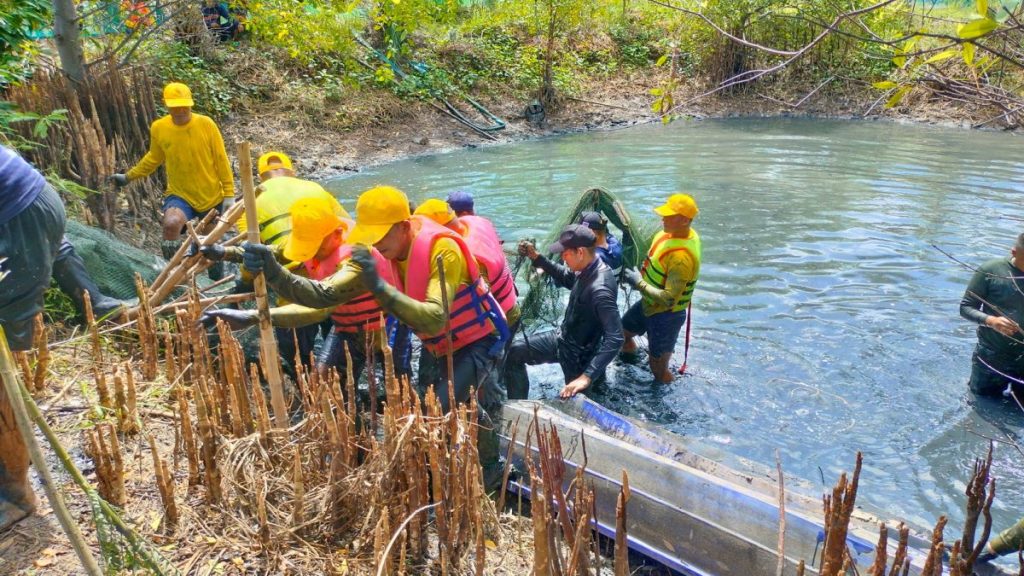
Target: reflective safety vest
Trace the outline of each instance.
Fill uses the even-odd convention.
[[[689,238],[684,239],[673,237],[663,231],[657,233],[652,242],[646,258],[641,268],[642,277],[649,284],[661,289],[665,289],[667,277],[667,271],[665,263],[666,258],[672,253],[682,251],[688,253],[695,268],[692,280],[687,283],[685,288],[677,301],[672,304],[671,311],[678,311],[686,309],[692,298],[694,288],[698,278],[701,260],[701,244],[699,236],[696,231],[691,229]],[[648,298],[644,297],[647,304],[651,303]]]
[[[282,245],[291,233],[291,207],[298,201],[305,198],[322,197],[330,201],[336,215],[346,220],[350,220],[350,216],[331,194],[327,192],[317,183],[288,176],[278,176],[261,183],[262,192],[257,196],[256,203],[261,243],[269,245]],[[245,232],[247,225],[245,218],[241,218],[237,225],[240,232]],[[348,230],[352,229],[350,224]]]
[[[497,232],[493,225],[488,219],[473,215],[467,215],[458,218],[467,227],[464,236],[467,244],[478,263],[486,270],[490,290],[502,309],[506,314],[515,307],[517,295],[516,286]]]
[[[354,333],[362,331],[374,331],[382,329],[384,325],[384,315],[380,306],[371,293],[368,291],[334,309],[331,314],[336,332]],[[351,256],[352,245],[343,244],[327,259],[320,261],[312,259],[303,263],[310,279],[320,281],[336,273]],[[395,285],[390,263],[375,249],[371,249],[382,278],[390,284]]]
[[[414,215],[412,219],[414,227],[418,226],[408,258],[408,266],[403,279],[395,264],[394,275],[399,282],[398,287],[405,294],[421,302],[426,297],[432,264],[431,254],[435,242],[442,238],[450,238],[457,244],[466,264],[470,282],[459,285],[449,309],[449,320],[447,324],[450,330],[453,352],[492,334],[498,328],[490,315],[500,316],[500,322],[504,322],[504,312],[499,308],[493,310],[494,299],[481,277],[475,260],[462,236],[424,216]],[[416,332],[426,349],[436,356],[448,353],[446,329],[433,334]]]

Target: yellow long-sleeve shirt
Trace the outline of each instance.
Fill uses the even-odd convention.
[[[204,212],[216,207],[224,198],[233,197],[235,193],[233,176],[221,133],[214,121],[205,115],[193,113],[189,122],[182,126],[175,125],[170,115],[157,119],[150,127],[150,150],[126,175],[129,180],[147,177],[161,165],[165,166],[168,184],[166,194],[180,197],[197,211]]]

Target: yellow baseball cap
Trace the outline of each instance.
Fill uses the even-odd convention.
[[[695,201],[691,196],[684,194],[673,194],[668,199],[665,204],[654,209],[658,215],[663,216],[681,215],[686,217],[692,219],[698,214],[699,210]]]
[[[293,170],[292,162],[288,156],[282,152],[275,151],[271,151],[262,155],[258,160],[258,174],[261,175],[268,171],[281,168]]]
[[[414,214],[427,217],[443,226],[449,224],[456,216],[454,212],[447,202],[439,199],[427,199],[415,210]]]
[[[191,90],[183,83],[172,82],[165,86],[163,92],[164,105],[169,108],[182,107],[190,107],[194,106]]]
[[[293,262],[305,262],[315,256],[325,238],[338,229],[345,227],[343,220],[335,213],[335,208],[328,199],[319,197],[311,197],[298,200],[290,207],[291,221],[291,232],[283,247],[283,254],[285,258]]]
[[[348,237],[349,243],[354,244],[372,245],[381,240],[388,232],[394,224],[407,220],[411,217],[409,202],[405,194],[399,189],[389,186],[377,186],[366,191],[359,196],[356,206],[356,225]]]

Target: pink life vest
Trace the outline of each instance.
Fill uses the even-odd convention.
[[[355,333],[361,331],[373,331],[382,329],[384,325],[382,309],[370,292],[366,292],[349,301],[336,307],[331,314],[336,332]],[[353,246],[343,243],[329,258],[319,261],[312,259],[303,263],[310,279],[320,281],[336,273],[351,256]],[[375,249],[371,249],[382,278],[390,284],[395,285],[390,263]]]
[[[466,242],[475,258],[483,267],[486,271],[491,292],[506,315],[516,306],[517,291],[514,280],[502,247],[502,243],[494,226],[488,219],[473,215],[460,216],[458,220],[466,226],[465,236]]]
[[[413,227],[418,226],[408,258],[408,266],[404,279],[395,266],[394,275],[399,282],[398,287],[405,294],[419,301],[425,300],[431,269],[431,254],[434,243],[441,238],[451,238],[458,246],[467,266],[470,283],[459,285],[450,308],[447,326],[451,334],[452,352],[492,334],[496,328],[488,316],[488,311],[505,316],[502,310],[489,310],[489,289],[479,274],[478,266],[463,237],[457,233],[423,216],[413,215]],[[415,331],[426,349],[436,356],[448,353],[446,334],[446,328],[436,333],[428,334]]]

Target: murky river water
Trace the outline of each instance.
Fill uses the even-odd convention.
[[[650,210],[670,192],[685,191],[697,197],[702,212],[695,224],[704,244],[704,262],[695,297],[691,374],[668,386],[653,386],[636,367],[617,365],[610,371],[610,390],[598,399],[624,413],[652,420],[671,430],[771,466],[778,448],[786,471],[823,486],[852,466],[856,449],[866,454],[860,498],[892,515],[929,526],[945,512],[959,531],[965,482],[971,460],[983,454],[989,436],[1023,443],[1024,413],[1009,401],[986,401],[976,406],[966,387],[975,329],[958,317],[958,302],[971,273],[932,247],[932,243],[970,264],[1005,255],[1024,225],[1021,207],[1024,167],[1019,137],[1003,134],[867,123],[796,120],[732,120],[687,122],[557,138],[425,157],[390,164],[329,184],[351,211],[358,192],[377,182],[397,185],[418,201],[461,187],[475,192],[478,212],[493,219],[506,241],[546,235],[584,189],[598,184],[614,192],[636,218],[657,218]],[[1024,456],[1008,444],[997,445],[994,470],[998,480],[996,530],[1017,519],[1024,508]],[[533,395],[553,397],[561,384],[558,370],[532,370]]]

